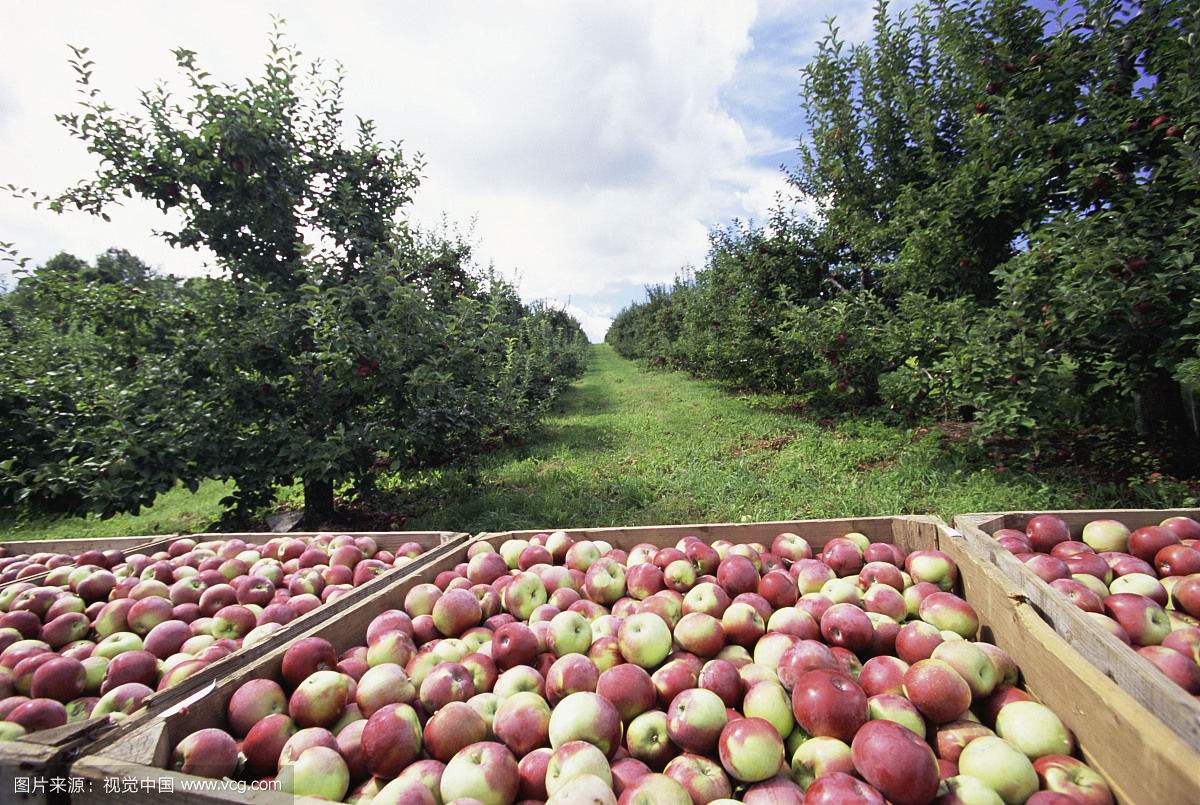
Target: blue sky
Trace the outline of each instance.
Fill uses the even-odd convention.
[[[123,3],[118,16],[102,3],[4,4],[0,26],[7,33],[0,69],[0,180],[52,191],[85,174],[90,158],[53,122],[53,114],[71,108],[74,92],[65,43],[88,45],[97,64],[95,80],[119,106],[136,103],[135,89],[174,75],[169,48],[186,45],[217,78],[232,80],[258,69],[272,12],[284,11],[291,36],[307,54],[345,63],[348,110],[377,120],[384,137],[401,139],[427,157],[426,180],[409,215],[428,226],[447,218],[471,232],[479,257],[515,279],[526,299],[543,298],[568,306],[597,340],[620,307],[641,297],[644,284],[669,280],[683,266],[703,262],[709,228],[734,218],[761,218],[786,186],[778,166],[792,160],[802,121],[797,97],[799,68],[811,54],[826,17],[835,14],[846,38],[860,41],[869,35],[871,4],[865,0],[714,0],[710,2],[402,2],[347,2],[333,15],[325,2],[212,2],[201,4]],[[161,221],[155,209],[132,203],[107,224],[79,215],[55,216],[0,197],[0,240],[15,241],[23,253],[39,261],[64,248],[87,257],[113,244],[131,249],[165,271],[183,275],[213,270],[206,254],[172,251],[151,235]]]

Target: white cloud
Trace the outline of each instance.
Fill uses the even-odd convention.
[[[595,339],[638,284],[669,280],[681,265],[703,262],[709,227],[734,217],[761,219],[785,184],[771,158],[791,148],[796,131],[777,130],[772,116],[795,115],[799,56],[821,32],[820,17],[834,11],[850,15],[846,29],[862,32],[867,0],[753,4],[747,0],[706,4],[682,2],[488,3],[347,2],[336,6],[318,2],[169,4],[141,1],[116,5],[91,3],[9,4],[0,14],[7,35],[0,85],[0,180],[53,191],[86,174],[92,160],[52,119],[72,106],[74,92],[65,43],[91,45],[97,83],[118,106],[133,106],[137,90],[175,74],[170,47],[187,46],[216,77],[233,81],[259,69],[271,10],[285,13],[290,36],[309,55],[343,62],[347,70],[346,103],[349,112],[377,119],[381,133],[425,154],[429,165],[412,214],[419,221],[436,222],[444,212],[460,222],[474,218],[481,257],[516,278],[525,297],[567,300]],[[121,245],[174,273],[204,271],[205,255],[173,251],[149,235],[163,221],[154,209],[138,203],[115,213],[111,225],[76,214],[57,217],[0,197],[0,240],[11,240],[37,260],[63,249],[90,256],[111,245]],[[760,48],[773,31],[787,47]],[[732,101],[746,98],[748,113]]]

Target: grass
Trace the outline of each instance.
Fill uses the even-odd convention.
[[[97,538],[113,536],[129,536],[177,533],[194,533],[208,530],[218,519],[223,511],[218,502],[232,491],[232,485],[216,481],[202,483],[194,495],[181,486],[158,496],[152,507],[146,508],[136,515],[128,514],[118,515],[108,519],[47,515],[26,516],[0,513],[0,541],[41,539]]]
[[[603,345],[596,347],[588,374],[565,395],[558,410],[527,445],[490,454],[473,467],[440,470],[404,477],[396,484],[397,506],[410,516],[406,527],[470,531],[700,522],[727,522],[908,513],[952,514],[1009,509],[1078,508],[1139,505],[1128,488],[1093,483],[1067,468],[1035,474],[1016,474],[982,466],[967,447],[947,441],[939,432],[912,431],[867,418],[843,418],[831,428],[801,414],[787,412],[780,399],[732,395],[714,384],[691,379],[684,374],[644,371]]]
[[[731,395],[716,385],[679,374],[644,371],[603,345],[595,347],[588,373],[565,394],[555,411],[526,443],[492,452],[472,463],[395,476],[380,484],[385,508],[406,514],[405,529],[466,531],[701,522],[727,522],[909,513],[957,513],[1019,509],[1130,507],[1150,504],[1125,486],[1098,484],[1067,467],[1030,474],[998,471],[979,462],[969,449],[935,432],[904,430],[870,418],[843,418],[830,425],[790,411],[776,398]],[[218,518],[222,484],[208,483],[194,496],[179,488],[163,495],[142,514],[105,520],[49,517],[25,521],[0,519],[0,532],[7,538],[128,535],[205,530]]]

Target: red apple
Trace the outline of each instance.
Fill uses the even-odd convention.
[[[849,743],[857,731],[868,719],[867,695],[849,676],[837,671],[818,669],[809,671],[799,677],[792,690],[792,707],[797,722],[809,735],[833,737]]]
[[[939,772],[936,758],[929,745],[909,729],[889,720],[873,720],[863,725],[854,736],[852,746],[854,765],[863,778],[895,805],[925,805],[935,796],[939,783]]]

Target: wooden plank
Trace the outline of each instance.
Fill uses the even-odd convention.
[[[1155,719],[1127,692],[1086,661],[1079,651],[1060,637],[1027,602],[1022,588],[977,554],[964,537],[947,528],[941,547],[958,564],[964,596],[980,615],[984,638],[1002,647],[1019,664],[1026,685],[1033,694],[1051,706],[1075,736],[1086,761],[1104,775],[1120,801],[1132,803],[1195,802],[1200,791],[1200,756],[1177,734]]]
[[[1184,791],[1194,793],[1200,763],[1194,762],[1181,742],[1168,731],[1146,734],[1127,707],[1110,716],[1108,700],[1119,701],[1122,692],[1092,669],[1021,601],[1014,599],[999,576],[969,554],[958,537],[936,517],[885,517],[817,521],[567,530],[575,538],[601,539],[626,550],[641,542],[668,546],[687,534],[736,542],[767,542],[781,531],[793,531],[817,546],[848,531],[859,531],[878,541],[894,542],[907,550],[942,548],[959,563],[964,596],[975,606],[983,622],[985,636],[1004,648],[1024,670],[1030,689],[1063,717],[1064,723],[1076,732],[1082,751],[1125,802],[1190,802]],[[277,677],[285,646],[277,645],[269,652],[216,681],[211,692],[185,710],[161,717],[141,718],[126,731],[106,737],[72,766],[72,774],[96,783],[111,775],[160,776],[168,761],[170,748],[185,736],[204,727],[223,726],[229,697],[250,678]],[[385,609],[401,607],[407,591],[464,560],[471,544],[482,539],[496,545],[511,537],[524,538],[542,531],[483,533],[436,558],[424,568],[363,597],[355,607],[297,637],[322,636],[340,652],[361,641],[369,622]],[[213,793],[195,801],[219,803],[246,801],[234,795]],[[147,797],[137,802],[168,802],[165,798]],[[283,802],[265,794],[253,801]],[[75,797],[78,802],[100,801],[90,797]],[[1154,800],[1138,793],[1151,790]],[[1091,673],[1080,675],[1076,665]]]
[[[1141,704],[1146,718],[1155,717],[1164,723],[1195,751],[1200,752],[1200,703],[1160,672],[1147,660],[1090,619],[1064,596],[1031,571],[1014,555],[996,543],[991,534],[1002,528],[1022,528],[1036,512],[1015,512],[1003,514],[962,516],[955,518],[955,525],[962,534],[965,546],[974,555],[996,569],[1015,586],[1016,590],[1044,620],[1092,665]],[[1052,512],[1067,521],[1073,537],[1078,537],[1084,525],[1096,519],[1117,519],[1132,529],[1147,525],[1155,525],[1170,516],[1200,517],[1200,510],[1107,510]]]

